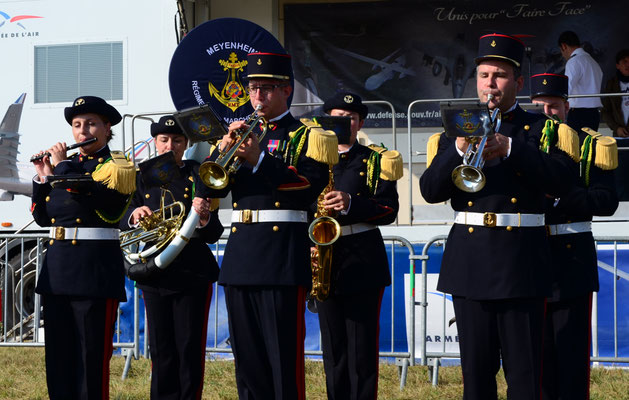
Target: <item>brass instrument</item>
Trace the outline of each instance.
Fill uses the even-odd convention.
[[[229,175],[235,173],[241,166],[242,160],[234,156],[235,153],[259,124],[262,128],[262,132],[259,136],[259,141],[263,138],[267,131],[267,122],[258,113],[262,106],[258,105],[253,113],[248,116],[245,122],[250,127],[243,132],[240,130],[235,132],[237,136],[230,147],[219,151],[219,155],[215,161],[207,161],[201,164],[199,171],[199,175],[204,184],[213,189],[219,190],[227,186],[229,179]]]
[[[334,186],[334,180],[331,165],[329,171],[329,182],[319,196],[317,202],[317,211],[315,214],[316,219],[311,223],[308,229],[308,233],[311,240],[316,246],[316,250],[311,252],[312,282],[312,286],[310,297],[315,298],[320,301],[324,301],[329,295],[331,287],[331,276],[333,243],[337,241],[341,234],[341,228],[338,222],[332,217],[333,212],[325,208],[324,203],[324,199],[325,195],[333,190]]]
[[[482,136],[466,137],[469,144],[463,156],[463,163],[452,171],[452,180],[456,187],[465,192],[474,193],[479,191],[485,186],[486,180],[484,173],[482,171],[485,161],[482,156],[489,135],[487,132]],[[499,130],[501,122],[501,113],[499,109],[495,107],[490,116],[490,122],[493,127],[492,134]],[[487,106],[494,96],[491,94],[487,94]]]
[[[147,258],[153,255],[170,243],[178,232],[184,220],[185,211],[185,207],[183,203],[179,201],[175,201],[173,194],[168,190],[162,188],[162,192],[160,200],[160,208],[147,217],[141,219],[137,228],[120,233],[120,246],[125,256],[131,263],[145,262]],[[155,243],[151,246],[138,253],[137,249],[140,243]],[[171,200],[170,204],[166,204],[166,195],[169,195]]]

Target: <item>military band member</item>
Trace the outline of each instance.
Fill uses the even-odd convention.
[[[188,216],[192,206],[200,215],[199,225],[181,252],[164,270],[154,266],[147,271],[141,269],[138,275],[133,267],[128,270],[129,277],[137,281],[138,287],[142,290],[146,308],[149,346],[152,363],[151,386],[151,399],[200,399],[202,393],[208,316],[213,287],[213,282],[217,281],[219,269],[208,243],[215,243],[223,232],[223,228],[218,218],[218,209],[210,212],[211,204],[207,199],[196,196],[198,186],[204,184],[198,181],[199,163],[193,160],[182,160],[188,141],[181,128],[171,115],[160,117],[159,122],[151,124],[151,134],[155,139],[155,145],[158,156],[172,150],[180,175],[166,186],[176,201],[183,202]],[[136,184],[137,188],[129,208],[121,223],[121,228],[128,229],[139,224],[140,220],[160,208],[161,187],[147,185],[139,174]],[[172,199],[167,194],[166,203]]]
[[[596,249],[591,229],[592,215],[608,216],[614,213],[618,205],[614,182],[613,170],[617,165],[617,150],[615,140],[588,129],[578,132],[581,146],[580,171],[568,193],[558,198],[549,199],[547,203],[546,222],[548,228],[553,267],[552,284],[552,296],[548,298],[546,309],[542,387],[542,399],[589,399],[590,344],[592,292],[599,290]],[[563,123],[569,108],[568,98],[568,77],[564,75],[548,74],[539,74],[531,77],[531,98],[533,102],[543,104],[546,115],[555,116],[558,120],[546,122],[552,135],[562,129],[572,129]]]
[[[207,197],[224,197],[230,190],[233,202],[232,225],[219,276],[219,284],[224,285],[229,322],[230,338],[235,361],[238,392],[241,399],[303,399],[305,395],[304,354],[305,323],[304,319],[305,297],[311,282],[307,211],[328,181],[326,154],[336,153],[336,145],[322,146],[316,140],[322,136],[307,131],[288,111],[288,100],[292,92],[290,81],[292,71],[290,55],[252,52],[248,57],[248,91],[253,108],[261,104],[259,114],[267,120],[269,127],[262,141],[255,135],[245,141],[235,155],[246,161],[223,190],[208,190]],[[224,151],[234,140],[235,132],[245,127],[244,122],[233,122],[219,147]],[[215,158],[218,152],[214,151],[210,158]]]
[[[384,290],[391,282],[388,258],[378,225],[387,225],[395,220],[399,208],[396,181],[402,174],[402,159],[397,151],[389,151],[381,147],[367,147],[357,143],[357,133],[362,126],[368,110],[357,94],[342,91],[324,102],[324,111],[333,116],[351,117],[351,132],[349,144],[338,144],[339,162],[333,168],[334,188],[324,196],[324,207],[335,214],[342,230],[341,237],[333,244],[331,294],[327,299],[316,303],[319,319],[328,399],[377,399],[379,352],[379,321],[381,302]]]
[[[51,227],[50,239],[46,244],[46,253],[36,289],[42,296],[44,318],[46,365],[48,392],[51,399],[109,399],[109,361],[113,350],[112,342],[118,301],[125,301],[123,256],[120,249],[118,223],[124,212],[135,186],[135,168],[119,153],[111,153],[107,144],[112,138],[111,127],[122,120],[117,110],[99,97],[83,96],[75,100],[72,106],[65,108],[65,119],[71,125],[74,139],[77,143],[96,137],[96,141],[82,147],[78,153],[68,157],[66,143],[59,142],[46,151],[50,154],[34,162],[37,174],[33,182],[32,213],[35,220],[41,227]]]
[[[567,154],[554,148],[551,155],[543,153],[538,147],[544,122],[543,117],[525,112],[516,102],[516,94],[524,85],[520,70],[525,46],[518,38],[501,34],[490,34],[480,37],[476,73],[478,97],[481,102],[487,102],[490,109],[499,109],[502,113],[500,130],[488,140],[484,151],[486,184],[479,192],[471,193],[460,190],[452,183],[451,172],[461,163],[468,144],[464,137],[453,139],[443,134],[430,137],[428,152],[428,167],[420,179],[421,193],[430,204],[450,200],[456,216],[445,247],[437,289],[452,294],[459,338],[464,386],[464,399],[497,399],[495,377],[502,363],[508,388],[508,399],[536,399],[540,398],[542,343],[545,298],[550,292],[550,259],[543,214],[546,193],[561,194],[568,188],[571,161]],[[562,144],[577,141],[575,136],[558,141]],[[566,145],[565,151],[574,148]]]

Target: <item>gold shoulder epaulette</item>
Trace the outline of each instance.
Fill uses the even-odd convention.
[[[585,127],[581,129],[596,140],[595,156],[594,165],[603,170],[615,170],[618,166],[618,156],[617,143],[614,137],[605,136],[589,128]]]
[[[557,146],[558,148],[568,154],[575,162],[579,162],[580,158],[580,152],[579,139],[578,135],[575,130],[568,126],[567,124],[561,123],[559,125],[557,135],[558,135]]]
[[[309,129],[308,138],[308,146],[306,156],[323,163],[330,165],[334,165],[338,163],[338,138],[334,132],[324,130],[318,125],[310,126],[306,125]]]
[[[385,147],[373,144],[366,146],[370,149],[380,154],[380,173],[379,177],[384,180],[391,181],[399,180],[403,175],[403,160],[401,154],[395,150],[389,150]]]
[[[136,188],[135,185],[136,181],[135,177],[136,171],[134,164],[125,157],[123,152],[119,151],[111,151],[111,157],[103,163],[99,164],[96,169],[92,174],[93,179],[106,185],[108,188],[113,189],[123,194],[130,194],[134,192]]]
[[[436,155],[438,150],[441,133],[436,133],[432,135],[431,136],[427,143],[427,154],[426,167],[428,168],[432,162],[432,161]]]

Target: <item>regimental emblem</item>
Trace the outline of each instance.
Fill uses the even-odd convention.
[[[547,85],[547,81],[545,78],[542,83],[543,85]]]
[[[219,92],[210,81],[209,86],[209,91],[212,97],[213,96],[222,104],[229,108],[234,112],[240,107],[249,102],[249,96],[246,92],[240,80],[240,74],[248,63],[246,60],[238,61],[236,53],[232,52],[230,55],[228,60],[219,60],[219,64],[222,66],[224,71],[228,71],[225,85],[223,87]],[[258,64],[260,64],[261,60],[258,60]]]
[[[259,58],[258,57],[257,64],[258,65],[262,65],[262,60]]]
[[[79,106],[85,104],[85,100],[82,98],[80,98],[76,100],[74,106]]]
[[[479,120],[475,125],[472,120],[473,114],[469,112],[465,109],[458,115],[462,120],[462,124],[457,123],[456,125],[458,129],[470,135],[477,131],[481,124]]]
[[[347,95],[344,97],[344,101],[349,104],[351,104],[353,101],[353,97],[351,95]]]
[[[210,121],[203,119],[201,115],[193,115],[190,119],[188,123],[190,127],[194,132],[204,136],[209,136],[212,131],[212,126]]]
[[[175,125],[175,121],[173,119],[169,119],[165,121],[165,125],[168,126],[173,126]]]
[[[490,45],[492,47],[496,47],[497,43],[496,45],[495,39],[494,41],[493,39]]]

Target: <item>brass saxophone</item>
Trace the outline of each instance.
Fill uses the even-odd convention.
[[[334,179],[331,165],[329,171],[329,182],[319,196],[317,202],[317,211],[315,214],[315,219],[310,225],[308,229],[308,233],[311,240],[316,245],[316,249],[311,252],[312,282],[312,286],[310,297],[315,298],[320,301],[324,301],[329,295],[331,287],[332,245],[341,236],[341,228],[338,222],[333,217],[334,212],[326,209],[324,205],[324,199],[325,195],[334,189]]]

